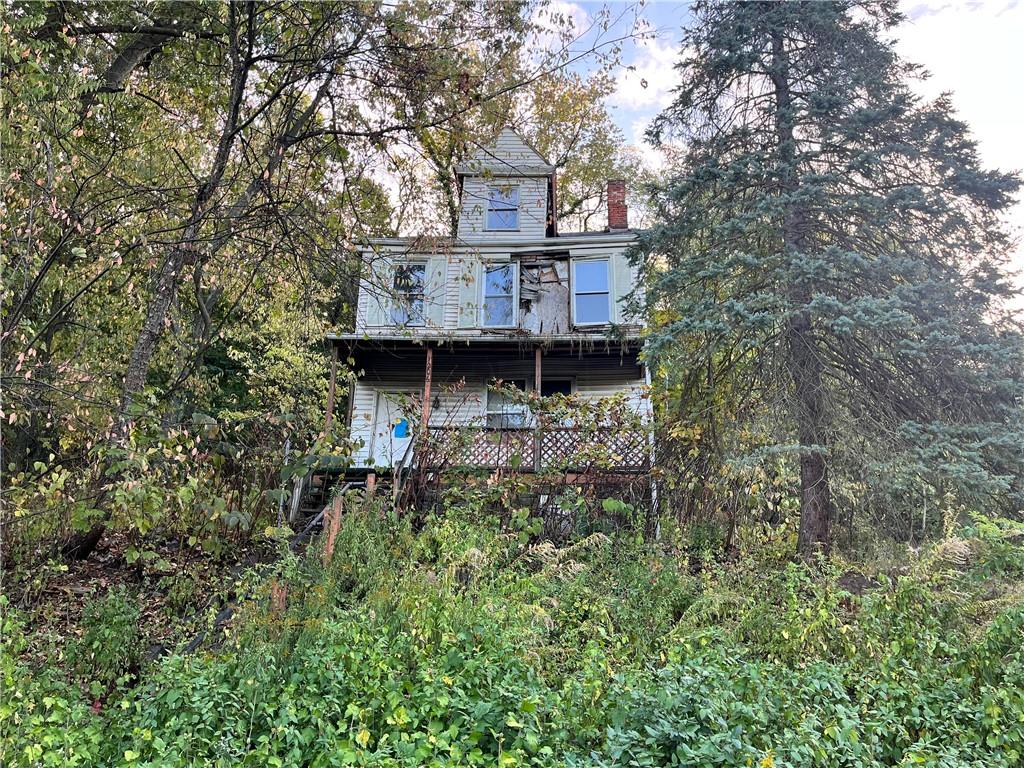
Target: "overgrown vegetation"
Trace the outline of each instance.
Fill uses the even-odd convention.
[[[788,562],[793,536],[747,531],[741,560],[689,568],[688,542],[669,531],[657,546],[630,532],[588,535],[561,549],[547,543],[522,544],[513,532],[450,509],[415,532],[408,523],[350,499],[327,567],[316,548],[305,557],[286,557],[273,580],[274,590],[286,592],[285,608],[269,598],[270,580],[251,583],[258,596],[205,654],[164,658],[147,666],[137,684],[121,676],[102,705],[93,706],[82,687],[106,682],[126,661],[126,596],[107,597],[88,610],[90,630],[83,644],[105,661],[100,667],[30,668],[18,658],[31,641],[15,611],[5,610],[3,669],[8,696],[1,711],[4,765],[724,765],[865,766],[899,765],[1013,766],[1024,753],[1024,533],[1019,524],[979,517],[966,530],[894,568],[853,571],[839,561],[807,565]]]
[[[129,534],[142,553],[151,534],[182,535],[214,549],[262,531],[274,516],[287,444],[291,457],[347,453],[341,434],[323,435],[328,369],[323,335],[351,323],[360,268],[356,247],[366,237],[448,233],[437,209],[453,203],[456,163],[509,122],[541,138],[566,182],[559,214],[584,226],[602,204],[603,179],[636,170],[602,100],[607,69],[616,63],[622,39],[642,33],[629,27],[617,38],[605,26],[584,32],[550,2],[468,3],[432,0],[398,5],[354,2],[261,4],[244,2],[6,3],[0,28],[4,115],[0,127],[5,176],[0,205],[0,257],[5,278],[2,295],[4,496],[3,545],[8,559],[27,569],[56,546],[72,557],[88,558],[107,532]],[[568,72],[569,61],[595,63],[590,79]],[[547,88],[566,93],[566,109],[542,98]]]
[[[561,2],[205,2],[5,3],[0,27],[5,177],[0,213],[3,412],[0,762],[5,766],[663,765],[1008,768],[1024,763],[1023,337],[1003,268],[1010,241],[998,218],[1020,185],[1017,177],[981,168],[973,141],[945,97],[926,105],[907,86],[917,69],[899,60],[886,38],[901,17],[893,3],[698,3],[674,101],[651,133],[655,142],[687,141],[657,177],[626,149],[605,105],[622,38],[606,12],[582,44]],[[569,227],[594,227],[608,177],[651,182],[655,216],[635,255],[643,264],[656,427],[656,504],[639,462],[632,493],[584,483],[649,439],[621,397],[597,402],[506,393],[543,430],[571,423],[596,449],[568,440],[532,477],[465,466],[470,436],[455,429],[435,446],[437,474],[399,494],[348,495],[321,537],[298,536],[285,522],[291,484],[328,464],[345,467],[353,447],[338,427],[323,427],[328,375],[322,337],[351,321],[361,238],[450,231],[459,200],[455,164],[510,122],[558,166],[557,216]]]

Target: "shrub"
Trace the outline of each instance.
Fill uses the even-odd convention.
[[[328,567],[318,555],[287,558],[273,578],[289,592],[286,609],[254,601],[243,607],[222,646],[208,655],[172,656],[152,665],[137,685],[93,714],[80,694],[46,669],[32,673],[15,661],[19,633],[6,633],[3,661],[7,687],[19,692],[0,708],[4,763],[179,766],[486,765],[733,765],[865,768],[917,764],[972,768],[1011,768],[1024,752],[1024,607],[1008,586],[991,621],[973,624],[985,611],[965,610],[998,586],[976,573],[1005,572],[1015,553],[992,550],[1002,566],[987,561],[984,546],[965,570],[936,570],[927,556],[899,577],[875,574],[863,596],[845,591],[838,566],[760,563],[753,557],[691,576],[677,559],[628,535],[617,538],[595,535],[560,549],[548,544],[522,545],[514,534],[448,517],[430,520],[416,533],[407,521],[359,513],[345,517]],[[90,608],[90,616],[119,616],[102,624],[124,627],[126,597],[116,593]]]
[[[82,623],[84,630],[83,636],[69,645],[68,654],[71,667],[79,678],[87,682],[91,681],[97,695],[112,688],[115,684],[137,671],[141,659],[143,644],[140,628],[140,612],[138,607],[128,595],[125,589],[121,587],[110,590],[104,597],[88,601],[83,610]]]

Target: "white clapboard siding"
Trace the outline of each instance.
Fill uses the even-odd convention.
[[[627,402],[631,412],[641,415],[649,415],[651,410],[649,399],[644,396],[645,381],[640,379],[619,383],[611,383],[604,381],[592,381],[583,375],[577,379],[576,394],[583,400],[596,400],[617,395],[624,391],[628,392]]]
[[[547,191],[548,180],[544,178],[517,178],[513,180],[498,178],[470,177],[465,179],[463,187],[458,235],[463,240],[476,242],[492,240],[503,241],[528,240],[542,240],[545,236],[547,224]],[[486,217],[488,193],[491,186],[505,186],[510,184],[519,188],[519,230],[488,230]]]
[[[356,309],[356,331],[374,334],[395,332],[391,311],[393,297],[388,288],[392,283],[395,265],[403,261],[427,262],[426,327],[401,329],[413,335],[441,331],[459,331],[479,335],[479,312],[482,262],[516,260],[523,254],[533,255],[540,251],[548,251],[555,255],[564,255],[567,250],[573,260],[603,258],[609,259],[609,286],[613,302],[612,323],[638,325],[641,318],[627,316],[621,302],[636,286],[636,271],[625,254],[629,242],[575,242],[568,248],[559,248],[557,239],[548,238],[539,249],[529,241],[520,244],[498,241],[463,244],[446,253],[411,250],[406,246],[384,246],[364,256],[366,263]],[[602,332],[598,326],[589,332]]]
[[[531,147],[526,142],[514,129],[505,126],[490,144],[477,148],[468,160],[458,166],[457,172],[464,175],[488,174],[493,175],[548,175],[556,170],[544,158]]]
[[[478,425],[482,423],[486,389],[485,384],[481,383],[468,383],[463,386],[450,388],[446,387],[435,390],[436,401],[432,405],[430,421],[432,426],[457,426]]]

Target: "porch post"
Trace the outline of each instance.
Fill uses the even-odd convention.
[[[428,428],[431,405],[431,393],[433,358],[433,349],[428,343],[426,350],[425,377],[423,392],[422,417],[423,436],[426,437],[428,433]]]
[[[334,415],[336,395],[337,368],[338,362],[338,355],[337,344],[332,341],[332,359],[330,373],[330,379],[326,409],[324,435],[329,434],[332,426]]]
[[[539,396],[541,392],[542,372],[542,350],[539,345],[535,350],[535,391]]]
[[[539,473],[541,469],[541,437],[539,429],[539,425],[535,425],[533,439],[533,457],[534,471]],[[535,349],[535,393],[539,398],[542,388],[542,348],[538,345]]]

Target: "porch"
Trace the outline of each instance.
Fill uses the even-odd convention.
[[[507,469],[528,472],[563,470],[575,473],[617,472],[642,473],[649,469],[649,431],[642,425],[649,420],[650,406],[645,393],[646,376],[638,340],[550,339],[440,339],[430,340],[365,338],[336,340],[335,349],[341,359],[348,358],[356,374],[350,382],[347,420],[352,438],[363,443],[354,456],[354,466],[388,470],[394,467]],[[551,401],[565,407],[548,408]]]
[[[650,469],[651,448],[648,434],[645,430],[608,427],[584,428],[557,426],[515,429],[471,426],[430,426],[430,439],[422,457],[413,458],[416,466],[431,470],[472,467],[528,472],[561,471],[579,474],[606,473],[644,473]]]

